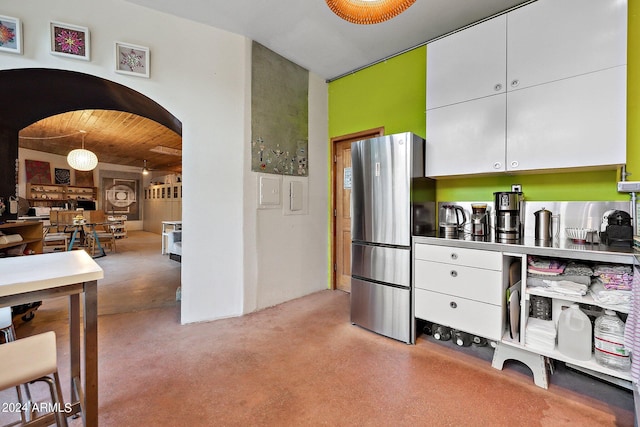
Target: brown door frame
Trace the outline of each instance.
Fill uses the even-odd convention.
[[[336,218],[336,154],[336,147],[338,143],[349,141],[354,141],[382,136],[384,135],[384,127],[379,127],[331,138],[331,197],[331,264],[331,289],[336,290],[336,249],[337,241]]]

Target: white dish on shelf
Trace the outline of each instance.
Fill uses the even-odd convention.
[[[589,234],[593,233],[597,230],[585,228],[566,228],[565,230],[567,237],[571,239],[575,243],[585,243]]]

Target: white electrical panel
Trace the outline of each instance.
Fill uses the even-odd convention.
[[[304,208],[303,199],[303,186],[302,182],[298,181],[290,181],[290,211],[300,211]]]
[[[260,176],[259,179],[259,198],[258,203],[260,208],[266,209],[279,207],[281,203],[280,194],[280,177]]]
[[[288,202],[284,202],[283,211],[284,215],[304,215],[308,214],[308,177],[284,176],[283,188],[286,193],[284,196],[289,198]]]

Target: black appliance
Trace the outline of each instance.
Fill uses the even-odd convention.
[[[628,212],[618,210],[610,211],[604,216],[600,234],[600,241],[608,246],[621,247],[632,247],[633,243],[633,232],[632,219]]]
[[[96,202],[91,200],[86,200],[78,199],[77,202],[77,208],[81,208],[85,210],[86,211],[95,211],[96,209]]]

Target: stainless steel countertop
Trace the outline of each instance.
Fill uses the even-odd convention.
[[[549,257],[586,260],[590,261],[631,264],[640,262],[640,253],[632,248],[611,247],[603,244],[597,243],[576,244],[572,240],[563,238],[556,242],[551,242],[546,245],[536,242],[533,237],[525,237],[516,243],[509,243],[497,242],[490,238],[486,241],[471,240],[471,236],[461,237],[456,239],[440,237],[437,233],[421,236],[413,235],[413,243],[426,244],[459,248],[464,248],[503,252],[515,254],[524,254]]]

